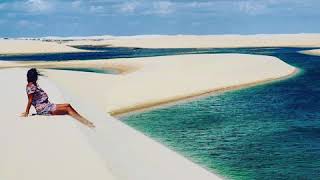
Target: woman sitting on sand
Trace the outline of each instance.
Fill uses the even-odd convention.
[[[76,112],[70,104],[56,104],[50,103],[48,99],[48,95],[41,89],[37,83],[38,77],[40,75],[37,70],[38,69],[32,68],[27,73],[27,79],[28,83],[26,87],[26,91],[28,96],[28,103],[26,109],[26,111],[20,116],[27,117],[31,106],[32,104],[35,108],[38,115],[69,115],[71,116],[80,122],[86,125],[91,128],[95,127],[92,122],[89,121]]]

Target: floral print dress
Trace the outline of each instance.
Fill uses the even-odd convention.
[[[48,97],[48,96],[45,91],[42,90],[39,86],[34,84],[35,83],[28,83],[26,87],[26,89],[27,95],[32,94],[33,94],[32,105],[35,107],[37,114],[42,115],[51,115],[51,111],[52,112],[56,110],[56,105],[52,103],[49,102]]]

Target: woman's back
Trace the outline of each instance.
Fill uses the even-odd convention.
[[[33,94],[32,104],[36,109],[37,112],[41,112],[44,108],[49,103],[48,98],[48,96],[46,92],[42,90],[39,86],[34,84],[34,83],[31,82],[27,84],[26,89],[27,95],[32,94]]]

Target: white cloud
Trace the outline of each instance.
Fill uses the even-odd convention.
[[[175,8],[174,9],[174,4],[172,2],[168,1],[160,1],[158,2],[154,2],[153,5],[153,10],[152,8],[151,13],[156,14],[162,15],[166,15],[171,13],[174,12]]]
[[[83,0],[76,0],[71,2],[71,7],[75,9],[79,9],[81,6],[83,2],[81,1]]]
[[[48,1],[42,0],[28,0],[24,3],[25,5],[25,7],[28,12],[41,13],[49,12],[53,10],[54,9],[53,4]]]
[[[186,5],[186,7],[195,8],[207,8],[213,5],[215,3],[213,2],[189,2],[191,3],[186,3],[185,7]]]
[[[139,4],[137,1],[133,1],[129,2],[126,2],[122,4],[120,4],[120,8],[119,6],[121,12],[129,13],[133,13],[137,8]]]
[[[100,13],[104,11],[104,7],[102,6],[96,6],[92,5],[94,6],[90,6],[89,11],[93,13]]]
[[[135,14],[154,15],[158,15],[162,16],[163,15],[167,15],[174,12],[175,10],[175,4],[177,4],[170,1],[146,1],[142,0],[140,1],[134,0],[130,0],[132,1],[126,1],[128,2],[123,1],[120,3],[116,3],[113,7],[114,9],[112,10],[117,10],[118,12],[130,14],[137,13]]]
[[[307,0],[303,1],[293,0],[174,0],[96,0],[17,0],[7,1],[4,3],[0,1],[0,10],[18,14],[28,12],[25,14],[34,13],[32,14],[43,13],[51,13],[70,14],[74,15],[78,13],[84,14],[89,13],[94,13],[98,16],[105,15],[110,15],[114,16],[119,15],[145,15],[164,16],[176,13],[195,16],[227,16],[230,14],[237,14],[241,13],[250,15],[265,14],[269,13],[293,10],[297,9],[301,11],[306,9],[310,6],[319,6],[319,0]]]
[[[268,5],[266,2],[262,3],[264,2],[250,1],[240,1],[239,3],[239,7],[240,11],[241,11],[248,14],[254,15],[263,13],[267,8],[267,4]]]

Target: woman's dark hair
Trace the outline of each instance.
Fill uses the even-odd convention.
[[[32,82],[32,83],[36,84],[37,79],[38,81],[38,76],[41,74],[36,70],[38,69],[33,68],[31,69],[29,69],[27,73],[27,79],[28,83]]]

